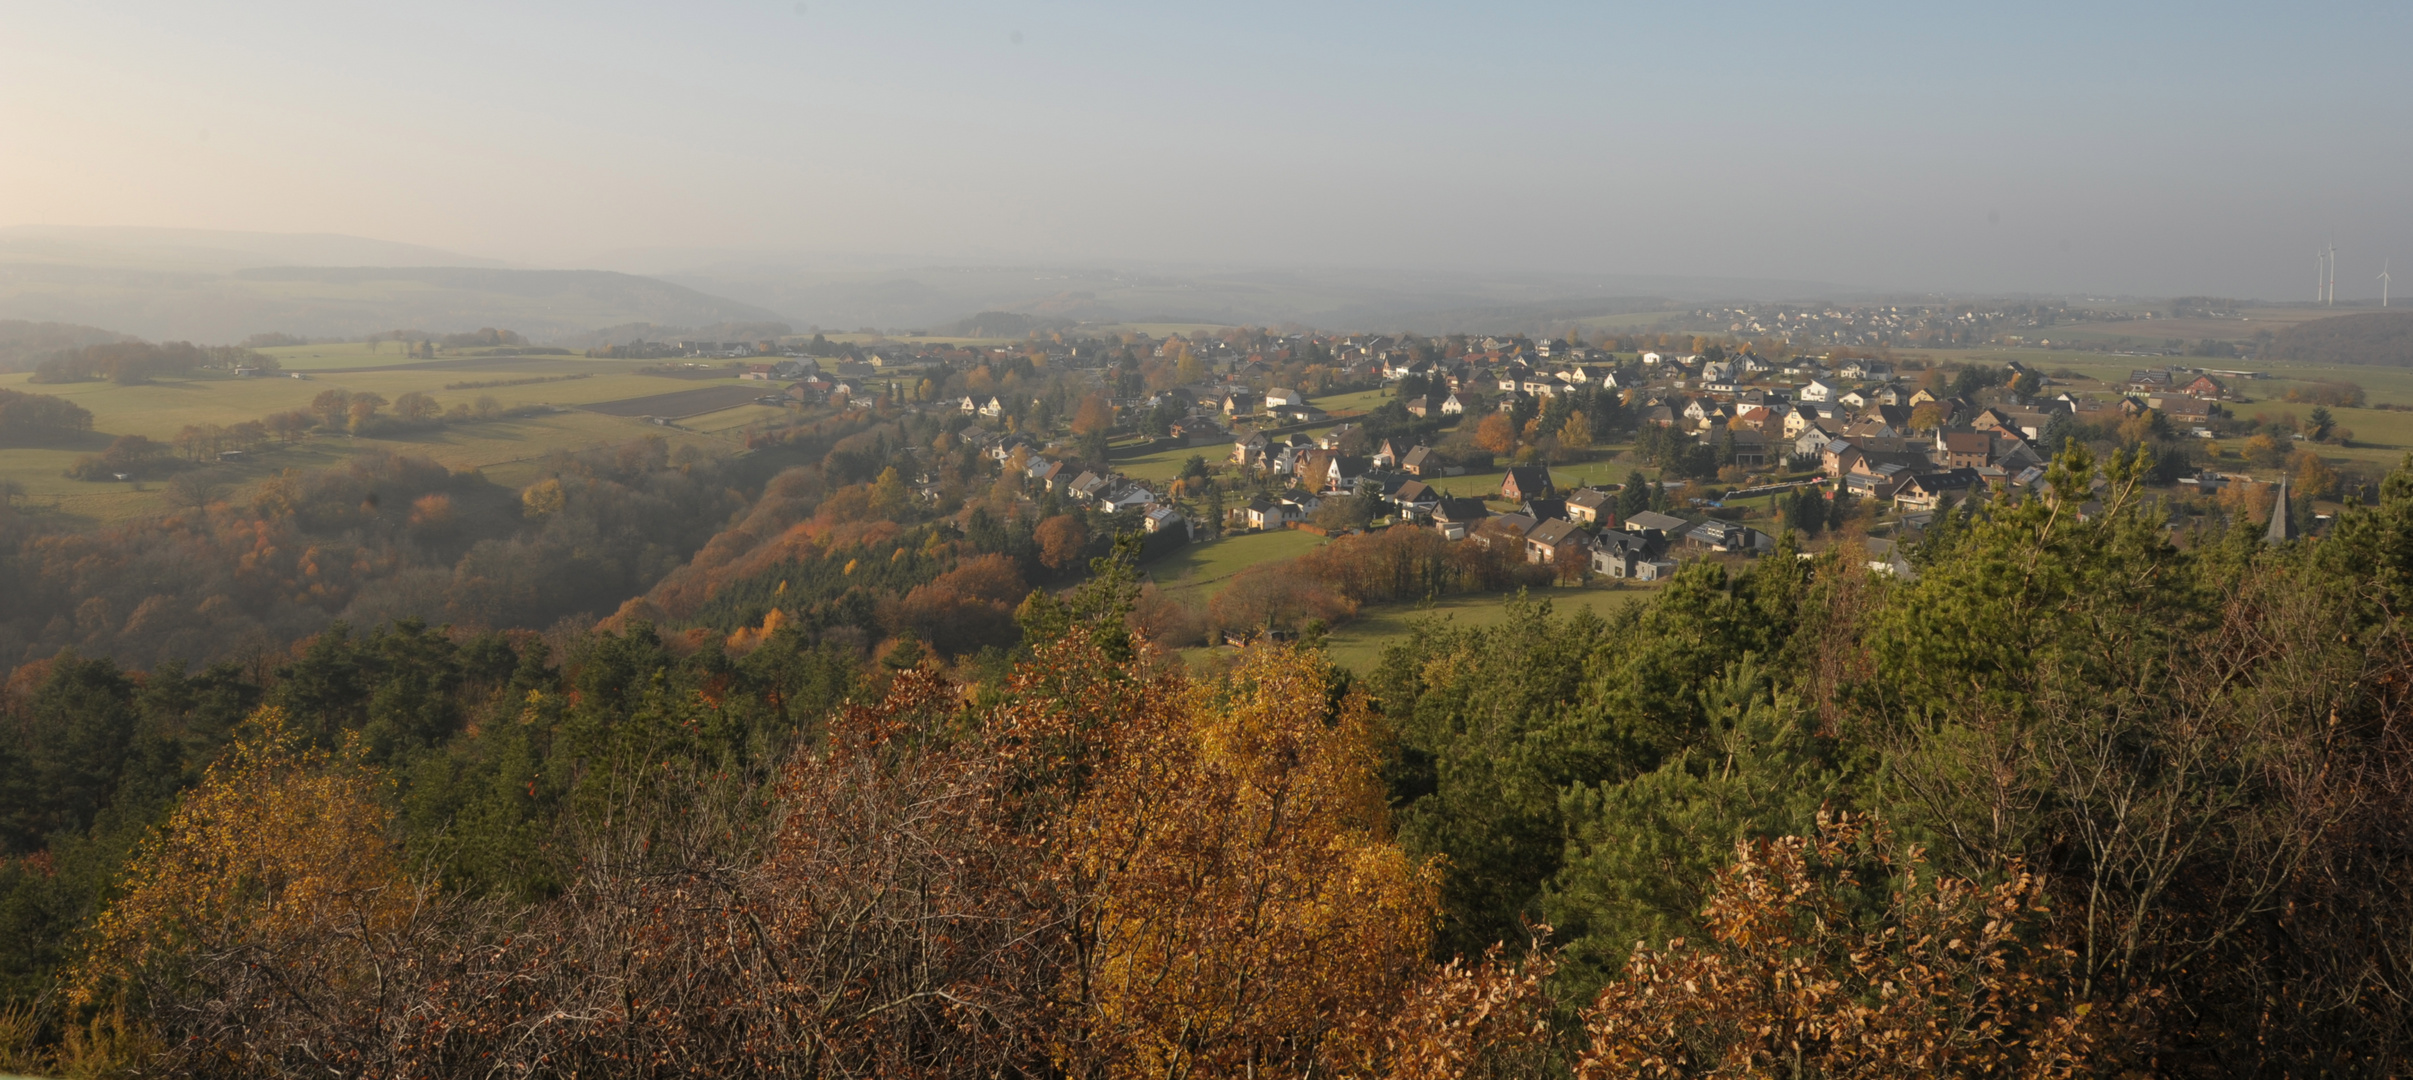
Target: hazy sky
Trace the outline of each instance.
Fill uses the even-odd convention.
[[[2212,293],[2309,298],[2314,247],[2335,231],[2342,297],[2374,296],[2382,256],[2408,264],[2399,293],[2413,289],[2413,4],[1594,4],[778,2],[37,2],[0,0],[0,223],[113,224],[353,233],[544,265],[588,264],[612,249],[737,247],[977,260],[1444,267],[1804,278],[1884,288]]]

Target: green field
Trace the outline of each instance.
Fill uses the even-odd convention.
[[[1441,619],[1458,626],[1490,626],[1506,619],[1508,596],[1503,594],[1467,594],[1440,598],[1423,603],[1369,606],[1361,609],[1357,618],[1332,631],[1326,639],[1326,650],[1334,661],[1364,674],[1379,662],[1384,647],[1404,637],[1419,619]],[[1549,600],[1556,615],[1566,615],[1580,609],[1604,615],[1615,608],[1656,595],[1654,587],[1635,585],[1619,587],[1596,585],[1583,587],[1557,587],[1530,591],[1533,598]]]
[[[2285,401],[2286,391],[2324,381],[2353,383],[2365,389],[2369,403],[2413,404],[2413,369],[2372,366],[2275,363],[2252,360],[2110,355],[2105,353],[2004,348],[1920,351],[1938,361],[1999,364],[2013,359],[2047,373],[2067,370],[2096,382],[2073,387],[2080,393],[2117,394],[2130,371],[2175,363],[2193,367],[2262,371],[2272,377],[2254,380],[2223,380],[2245,400],[2224,406],[2238,416],[2249,418],[2261,414],[2306,416],[2312,405]],[[2334,464],[2352,463],[2366,469],[2396,467],[2413,448],[2413,413],[2363,408],[2331,408],[2339,424],[2355,433],[2353,447],[2320,446],[2321,456]],[[2225,469],[2242,469],[2232,444],[2221,466]]]
[[[1131,458],[1115,458],[1112,463],[1116,470],[1135,479],[1150,481],[1171,481],[1177,477],[1183,464],[1193,455],[1202,456],[1210,466],[1227,461],[1232,451],[1229,443],[1218,442],[1196,447],[1178,447]]]
[[[1324,537],[1298,530],[1279,530],[1244,534],[1184,547],[1174,554],[1143,568],[1161,587],[1169,591],[1191,594],[1201,604],[1231,577],[1253,565],[1293,558],[1324,543]]]
[[[1190,546],[1165,559],[1142,568],[1162,587],[1187,602],[1203,606],[1235,575],[1255,565],[1297,557],[1323,543],[1323,538],[1297,529],[1240,535]],[[1426,602],[1367,606],[1355,619],[1334,630],[1327,639],[1327,649],[1334,660],[1364,672],[1377,661],[1384,646],[1406,634],[1415,620],[1429,617],[1446,618],[1460,625],[1489,625],[1505,618],[1505,594],[1471,594],[1446,597]],[[1563,587],[1532,590],[1535,597],[1550,600],[1560,615],[1580,608],[1598,613],[1656,594],[1651,586],[1599,584],[1582,587]],[[1182,650],[1195,662],[1211,655],[1211,647]]]
[[[0,476],[24,485],[25,504],[89,524],[109,523],[166,509],[161,483],[112,483],[69,480],[62,473],[81,455],[99,452],[117,435],[138,434],[166,443],[187,425],[230,425],[302,407],[327,389],[378,393],[390,402],[411,391],[427,393],[443,408],[489,397],[506,409],[547,404],[565,410],[524,417],[456,423],[389,437],[317,435],[290,447],[269,447],[245,463],[211,465],[211,478],[239,487],[289,468],[321,468],[363,452],[388,451],[424,456],[457,470],[484,469],[505,483],[515,468],[548,454],[657,434],[677,443],[734,449],[746,428],[793,415],[780,407],[745,404],[689,418],[675,428],[577,410],[579,406],[706,387],[769,386],[732,379],[685,379],[636,373],[641,362],[590,360],[582,357],[474,358],[458,367],[450,359],[402,370],[366,371],[359,368],[410,362],[395,345],[373,352],[365,345],[345,344],[269,349],[302,378],[172,377],[130,387],[106,382],[32,384],[28,373],[0,375],[0,386],[63,397],[93,412],[94,433],[47,447],[0,449]],[[445,390],[445,384],[573,374],[588,377],[517,385]]]
[[[1360,415],[1374,410],[1395,397],[1394,391],[1387,389],[1375,389],[1327,396],[1311,396],[1310,400],[1315,406],[1341,417]]]

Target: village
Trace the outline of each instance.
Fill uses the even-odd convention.
[[[2243,467],[2221,471],[2219,442],[2255,428],[2230,414],[2259,372],[2170,366],[2130,371],[2122,382],[2052,376],[2027,363],[1934,366],[1854,354],[1762,356],[1751,343],[1650,334],[1588,342],[1500,336],[1429,338],[1229,332],[1095,340],[1058,336],[1024,345],[981,347],[895,343],[817,360],[812,353],[747,365],[746,377],[788,381],[791,400],[939,415],[958,438],[1061,504],[1154,536],[1171,532],[1192,543],[1292,528],[1328,535],[1401,527],[1431,529],[1447,540],[1505,549],[1570,581],[1658,582],[1690,558],[1753,559],[1773,552],[1789,527],[1801,542],[1850,534],[1880,572],[1914,573],[1903,552],[1938,514],[1976,500],[2015,498],[2042,485],[2053,450],[2069,439],[2146,445],[2157,453],[2159,487],[2182,517],[2188,498],[2207,505],[2231,484],[2290,505]],[[2298,504],[2282,528],[2319,526]],[[2292,472],[2287,444],[2261,463]],[[922,475],[924,499],[941,501],[940,484]]]

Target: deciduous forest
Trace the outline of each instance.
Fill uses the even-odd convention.
[[[526,534],[417,540],[395,507],[477,495],[400,465],[113,544],[306,543],[323,512],[389,524],[389,539],[317,561],[446,567],[430,596],[454,596],[486,545],[541,564],[604,557],[650,591],[590,631],[473,630],[411,618],[311,625],[292,648],[185,665],[173,637],[144,652],[70,652],[20,669],[6,688],[0,800],[0,1066],[91,1075],[262,1076],[1370,1077],[2400,1075],[2413,1045],[2413,766],[2406,753],[2413,571],[2413,470],[2316,539],[2270,544],[2250,525],[2180,543],[2138,492],[2150,460],[2065,451],[2041,495],[1945,514],[1896,576],[1839,552],[1686,566],[1655,601],[1567,617],[1529,600],[1496,626],[1427,624],[1358,676],[1309,645],[1261,643],[1207,669],[1185,663],[1149,634],[1136,542],[981,514],[971,529],[918,519],[855,432],[840,433],[712,539],[620,534],[610,500],[659,499],[700,519],[723,487],[710,465],[604,454],[565,463],[558,495],[521,494]],[[1404,549],[1384,556],[1395,577],[1462,572]],[[1339,566],[1318,571],[1349,594],[1393,587]],[[555,611],[539,586],[508,601]]]

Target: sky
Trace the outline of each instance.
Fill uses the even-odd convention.
[[[1432,269],[1803,279],[1876,290],[2311,298],[2315,248],[2335,238],[2341,299],[2375,296],[2382,258],[2413,264],[2413,4],[1857,3],[1091,3],[808,0],[277,2],[0,0],[0,224],[132,225],[362,235],[537,265],[671,270],[711,249],[895,262]]]

